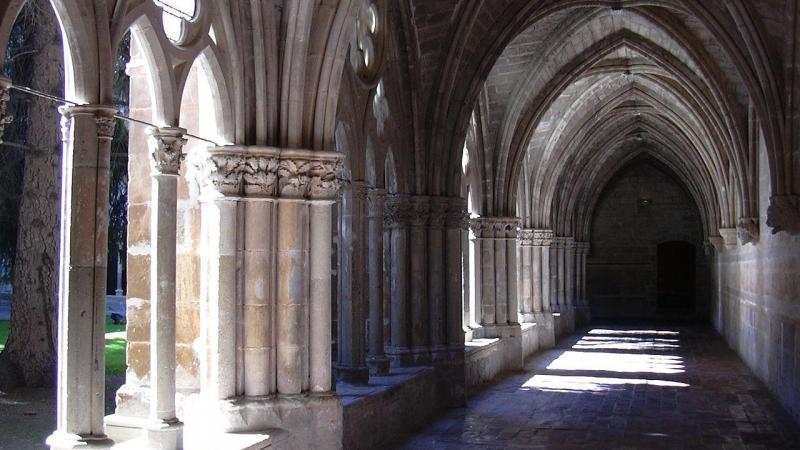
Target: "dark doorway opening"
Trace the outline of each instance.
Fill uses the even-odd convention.
[[[657,304],[659,312],[672,313],[688,313],[694,311],[695,299],[695,255],[696,249],[693,244],[682,241],[671,241],[662,243],[657,246]]]

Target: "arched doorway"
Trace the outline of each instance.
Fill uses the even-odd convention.
[[[683,241],[669,241],[658,244],[657,249],[657,304],[659,313],[675,314],[693,313],[696,294],[695,289],[695,279],[696,263],[695,258],[696,248],[693,244]]]

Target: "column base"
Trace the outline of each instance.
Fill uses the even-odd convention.
[[[431,360],[431,353],[428,347],[419,346],[411,347],[411,352],[412,362],[414,366],[426,365],[430,364]]]
[[[56,431],[46,439],[46,445],[52,450],[92,449],[110,449],[115,443],[105,435],[80,435]]]
[[[390,367],[405,367],[413,365],[413,361],[410,349],[407,347],[397,347],[391,346],[386,349],[386,354],[390,361]]]
[[[338,365],[335,368],[335,374],[337,381],[341,381],[356,384],[366,384],[368,381],[370,372],[368,367],[365,366],[361,367],[357,367]]]
[[[390,359],[384,355],[378,356],[369,356],[367,359],[367,365],[369,369],[369,376],[385,376],[389,374],[390,370]]]
[[[177,450],[183,448],[183,424],[176,419],[173,421],[148,421],[147,425],[143,430],[148,449],[169,450]]]
[[[542,349],[549,349],[555,347],[555,322],[553,314],[550,312],[543,312],[539,313],[534,313],[535,321],[541,328],[539,332],[539,347]]]

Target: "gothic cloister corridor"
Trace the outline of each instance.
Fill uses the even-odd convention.
[[[589,326],[561,340],[555,348],[537,355],[527,363],[524,371],[512,374],[468,400],[467,406],[453,410],[400,445],[403,449],[491,449],[514,448],[585,449],[795,449],[800,447],[800,431],[763,385],[714,331],[706,325],[646,325]]]

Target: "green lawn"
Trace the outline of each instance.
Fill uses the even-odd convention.
[[[125,361],[126,338],[125,325],[116,325],[108,319],[106,325],[105,347],[106,361],[106,373],[114,375],[120,375],[125,373],[126,366]],[[3,349],[8,336],[9,326],[9,321],[0,321],[0,352]]]

